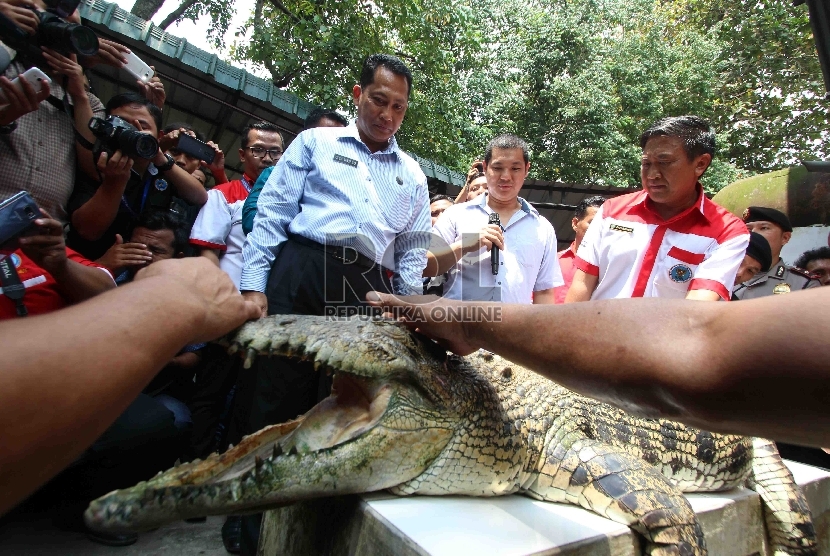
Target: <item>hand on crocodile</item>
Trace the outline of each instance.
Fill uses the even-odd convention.
[[[449,318],[450,309],[472,308],[473,304],[449,300],[432,295],[426,296],[399,296],[377,292],[369,292],[366,297],[370,305],[383,308],[387,317],[393,318],[419,333],[431,338],[447,349],[459,355],[467,355],[479,349],[480,345],[473,342],[466,332],[464,318]]]
[[[135,281],[152,278],[161,278],[169,281],[169,287],[181,290],[182,299],[189,302],[193,308],[194,333],[190,343],[210,341],[238,327],[248,320],[259,318],[261,310],[257,305],[243,298],[228,275],[202,256],[183,259],[171,259],[159,261],[143,269],[136,274]]]

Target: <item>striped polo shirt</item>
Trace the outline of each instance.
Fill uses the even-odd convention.
[[[749,242],[749,236],[745,223],[707,198],[698,183],[699,198],[693,206],[669,220],[664,220],[651,209],[647,193],[642,191],[610,199],[599,209],[580,245],[574,263],[577,268],[600,279],[591,299],[645,297],[684,298],[689,291],[699,289],[714,291],[728,301],[735,277]]]

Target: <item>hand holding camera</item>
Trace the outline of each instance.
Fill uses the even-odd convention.
[[[34,220],[34,234],[20,237],[18,241],[23,252],[39,266],[53,275],[59,275],[67,263],[66,246],[64,240],[62,223],[53,219],[50,215],[41,209],[42,217]]]
[[[130,177],[130,173],[134,163],[133,159],[121,151],[117,149],[114,153],[101,152],[97,162],[97,167],[103,179],[102,186],[117,186],[121,187],[125,186]]]
[[[32,68],[12,81],[0,75],[0,125],[6,125],[10,124],[20,117],[38,109],[38,104],[50,95],[49,79],[36,68]],[[26,77],[30,75],[41,75],[44,79],[31,80]]]
[[[77,55],[73,54],[65,56],[56,51],[49,48],[43,47],[42,52],[43,56],[56,76],[61,75],[67,77],[67,91],[73,99],[77,99],[86,94],[86,81],[82,66],[77,62]]]
[[[11,22],[27,34],[34,35],[37,30],[39,19],[35,11],[35,7],[30,0],[0,0],[0,13],[10,20]]]
[[[206,144],[214,149],[214,156],[211,163],[210,161],[207,165],[208,169],[215,178],[219,174],[224,175],[225,159],[225,154],[214,141],[208,141]]]

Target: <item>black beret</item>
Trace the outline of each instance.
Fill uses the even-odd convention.
[[[781,227],[786,232],[792,232],[793,228],[787,216],[782,212],[773,208],[761,207],[748,207],[743,213],[742,218],[745,223],[760,221],[766,221],[774,223]]]
[[[750,235],[750,241],[745,254],[753,258],[761,264],[763,273],[768,271],[772,263],[772,255],[770,245],[764,236],[753,231]]]

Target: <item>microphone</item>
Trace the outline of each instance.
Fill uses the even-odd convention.
[[[497,275],[499,270],[499,248],[494,244],[491,248],[491,270],[493,275]],[[489,224],[495,224],[500,226],[500,218],[498,213],[494,212],[489,215]]]

